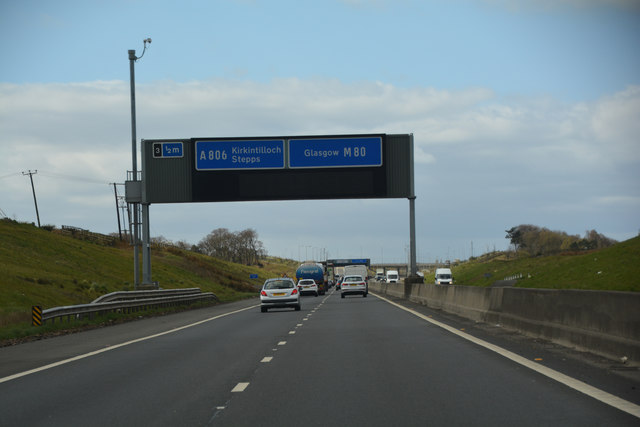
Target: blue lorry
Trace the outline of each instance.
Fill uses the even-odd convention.
[[[314,263],[302,263],[296,271],[296,281],[303,279],[313,279],[316,283],[318,287],[318,293],[322,295],[326,293],[327,288],[324,276],[324,269],[322,264]]]

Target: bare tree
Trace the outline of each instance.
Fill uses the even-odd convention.
[[[532,225],[520,225],[507,230],[506,237],[514,247],[516,251],[525,251],[534,256],[545,255],[549,255],[563,251],[570,250],[581,250],[598,249],[610,246],[616,243],[616,241],[596,232],[595,230],[585,231],[585,237],[581,239],[579,235],[569,235],[565,232],[561,231],[554,231],[536,226]]]
[[[231,232],[225,228],[215,229],[199,242],[198,247],[199,251],[208,255],[233,262],[247,264],[249,265],[258,263],[260,258],[264,256],[265,252],[261,241],[258,240],[258,235],[256,231],[252,229],[248,229],[238,232]]]

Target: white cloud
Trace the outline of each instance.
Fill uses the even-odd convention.
[[[619,206],[626,206],[634,209],[640,213],[640,196],[611,195],[607,196],[599,197],[594,200],[595,203],[604,207]]]
[[[428,164],[435,163],[436,159],[433,155],[425,151],[425,148],[422,146],[414,144],[414,159],[415,163],[420,164]]]
[[[600,149],[602,160],[608,162],[612,160],[616,163],[621,162],[625,163],[630,162],[635,163],[640,161],[640,108],[640,86],[631,86],[625,90],[603,99],[594,106],[591,116],[591,125]]]
[[[355,133],[414,133],[418,205],[423,207],[416,220],[426,242],[431,234],[454,230],[460,235],[503,236],[503,229],[521,223],[520,218],[555,230],[573,222],[597,229],[605,227],[618,234],[637,231],[638,224],[629,220],[637,210],[640,157],[639,143],[640,87],[634,86],[591,103],[564,104],[552,99],[500,98],[483,87],[450,92],[431,88],[401,88],[379,82],[343,83],[337,80],[280,79],[267,84],[222,80],[182,83],[163,81],[137,87],[138,138],[186,138],[200,136],[246,136]],[[114,232],[113,193],[107,182],[123,182],[131,164],[129,85],[124,82],[89,82],[80,84],[0,85],[0,180],[0,208],[8,215],[28,220],[34,213],[28,180],[19,173],[27,169],[42,170],[35,182],[43,223],[72,225],[104,232]],[[359,233],[364,247],[379,248],[383,241],[396,242],[395,256],[400,259],[407,238],[387,218],[397,218],[399,229],[405,229],[405,204],[397,201],[317,201],[259,205],[259,217],[253,204],[229,204],[188,206],[190,220],[179,219],[185,206],[157,206],[151,232],[194,243],[213,229],[223,225],[231,229],[255,228],[273,244],[297,253],[298,236],[306,236],[309,223],[323,224],[317,230],[330,229],[315,238],[327,246],[349,230]],[[313,205],[312,216],[297,218],[291,212],[303,209]],[[438,192],[450,195],[444,208],[434,205]],[[616,208],[609,215],[603,207],[606,202]],[[423,248],[435,257],[437,249]]]

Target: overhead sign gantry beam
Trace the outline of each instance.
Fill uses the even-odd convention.
[[[413,135],[366,134],[362,135],[294,136],[236,138],[194,138],[178,140],[142,140],[142,155],[144,175],[142,194],[143,203],[164,203],[327,199],[368,198],[413,198]]]

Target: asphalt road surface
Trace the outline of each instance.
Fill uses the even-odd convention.
[[[496,325],[481,325],[408,303],[380,298],[370,293],[368,297],[352,296],[343,299],[333,290],[323,297],[304,297],[302,311],[276,308],[261,314],[257,299],[138,321],[14,346],[0,348],[0,426],[391,426],[640,426],[640,382],[636,371],[585,362],[554,346],[499,331]]]

